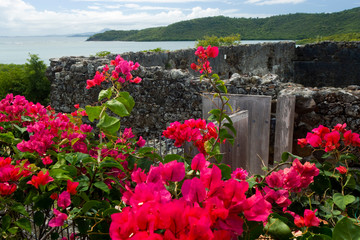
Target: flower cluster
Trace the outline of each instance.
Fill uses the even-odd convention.
[[[308,144],[315,148],[324,148],[325,152],[330,152],[337,149],[341,146],[340,140],[343,140],[344,146],[360,146],[360,137],[358,133],[354,133],[350,130],[346,130],[346,123],[342,124],[337,124],[330,132],[330,129],[322,125],[312,130],[312,132],[307,134],[306,138],[298,139],[298,144],[303,147],[304,147]]]
[[[31,173],[31,171],[29,167],[29,162],[27,161],[17,161],[15,165],[12,164],[12,160],[10,157],[4,158],[5,157],[0,157],[0,196],[10,195],[17,190],[17,182],[18,182],[20,178],[29,176]]]
[[[313,211],[309,210],[310,209],[305,209],[304,213],[304,217],[297,215],[294,218],[294,222],[296,226],[302,228],[302,227],[306,227],[319,226],[320,222],[320,219],[315,216],[315,214],[317,210]]]
[[[266,182],[270,188],[282,188],[291,192],[298,192],[302,189],[308,187],[310,183],[314,182],[314,177],[319,174],[319,169],[313,164],[306,162],[303,165],[297,158],[293,162],[291,167],[271,173],[270,175],[266,177]]]
[[[222,180],[221,170],[215,165],[211,165],[205,158],[201,152],[194,157],[191,165],[192,171],[199,171],[201,175],[185,180],[185,163],[174,161],[156,167],[152,166],[147,174],[140,169],[132,174],[132,180],[137,183],[135,189],[128,188],[122,199],[127,206],[119,213],[113,214],[109,233],[112,239],[142,239],[146,238],[157,239],[231,239],[242,234],[244,220],[265,222],[271,212],[271,204],[267,202],[259,191],[247,199],[245,194],[250,186],[246,181],[239,181],[232,179]],[[169,191],[165,186],[171,183],[176,184],[183,181],[181,189],[182,196],[174,199]]]
[[[118,82],[122,84],[126,82],[135,83],[140,83],[142,79],[139,77],[134,78],[130,71],[137,70],[140,65],[137,62],[135,63],[131,61],[127,61],[123,59],[119,54],[115,59],[116,60],[112,60],[110,64],[114,66],[115,68],[111,73],[112,80],[118,81]],[[89,80],[87,80],[87,84],[86,88],[89,89],[97,85],[101,85],[102,82],[106,80],[106,77],[110,74],[108,73],[109,69],[108,65],[106,65],[101,73],[97,71],[93,79]]]
[[[207,154],[205,150],[205,144],[208,140],[212,138],[217,139],[218,135],[217,131],[217,127],[212,123],[208,123],[203,119],[199,119],[195,120],[190,118],[189,120],[185,120],[183,124],[179,122],[175,122],[171,123],[169,127],[163,132],[163,136],[167,138],[175,140],[174,146],[179,147],[185,142],[193,142],[194,146],[203,154]]]
[[[218,47],[211,47],[210,45],[205,49],[201,46],[198,47],[195,53],[196,56],[198,56],[198,62],[197,64],[193,63],[191,64],[191,68],[196,71],[198,71],[202,74],[208,75],[209,74],[212,72],[212,69],[208,60],[210,58],[216,58],[219,52]]]

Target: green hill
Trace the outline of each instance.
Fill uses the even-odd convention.
[[[360,7],[334,13],[318,13],[314,14],[300,13],[275,16],[264,18],[233,18],[221,16],[201,18],[185,21],[178,22],[164,27],[149,28],[141,30],[119,31],[114,30],[96,34],[88,38],[88,41],[176,41],[197,40],[202,38],[206,35],[213,35],[221,37],[233,34],[240,34],[243,40],[254,40],[279,39],[295,40],[330,35],[348,33],[360,32]]]

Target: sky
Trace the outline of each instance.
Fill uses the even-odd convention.
[[[222,15],[231,17],[260,18],[283,14],[296,13],[328,13],[342,11],[360,6],[360,0],[227,0],[223,1],[213,0],[133,0],[129,1],[117,0],[0,0],[0,36],[32,36],[61,35],[92,32],[98,32],[104,29],[123,30],[132,30],[153,27],[166,26],[172,23],[197,18]]]

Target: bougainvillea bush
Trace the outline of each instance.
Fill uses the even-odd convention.
[[[346,130],[346,124],[339,124],[331,130],[323,126],[316,128],[303,139],[299,139],[299,144],[324,153],[323,158],[306,161],[289,153],[284,153],[277,165],[260,175],[250,175],[245,169],[232,169],[221,162],[220,144],[226,141],[233,142],[236,132],[226,109],[231,109],[225,84],[216,74],[212,74],[209,58],[217,57],[219,48],[210,46],[206,48],[199,47],[195,53],[199,61],[191,65],[191,69],[203,73],[201,80],[209,82],[214,92],[214,97],[220,100],[219,107],[210,111],[210,119],[190,119],[183,122],[174,122],[162,133],[165,137],[174,140],[177,148],[188,142],[199,152],[189,158],[174,154],[161,157],[154,148],[144,147],[145,141],[141,136],[136,137],[130,128],[120,128],[120,119],[130,114],[135,102],[129,93],[125,91],[127,85],[141,83],[141,78],[132,76],[139,64],[124,60],[119,56],[87,82],[87,88],[101,87],[106,81],[111,87],[100,90],[97,104],[89,105],[83,108],[76,104],[71,114],[56,113],[52,108],[29,102],[23,97],[10,94],[0,102],[0,238],[9,239],[255,239],[266,236],[276,239],[359,239],[360,230],[359,221],[359,174],[357,152],[360,142],[359,134]]]

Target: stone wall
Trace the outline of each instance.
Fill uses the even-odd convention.
[[[219,57],[212,59],[213,70],[225,80],[230,93],[261,95],[268,95],[272,97],[275,106],[278,94],[296,94],[296,107],[295,138],[304,137],[305,133],[320,124],[331,126],[337,123],[346,122],[355,131],[360,125],[360,111],[358,99],[358,86],[352,86],[345,89],[327,88],[323,89],[311,88],[305,88],[299,84],[291,83],[294,79],[298,82],[308,85],[312,83],[313,87],[327,83],[333,84],[354,85],[360,80],[359,74],[360,68],[354,69],[349,74],[348,82],[342,79],[335,79],[342,74],[330,74],[333,66],[337,65],[339,69],[335,72],[340,71],[342,62],[356,67],[359,62],[359,44],[331,43],[325,43],[295,48],[295,43],[283,42],[220,48]],[[144,80],[138,85],[133,85],[128,90],[135,99],[136,103],[132,115],[122,121],[123,127],[133,127],[136,133],[145,136],[159,135],[170,122],[201,117],[202,104],[200,95],[202,91],[209,90],[205,82],[199,82],[197,74],[189,68],[190,64],[195,61],[194,49],[188,49],[171,52],[161,53],[133,53],[121,54],[125,59],[139,62],[142,66],[135,75],[139,75]],[[47,74],[51,82],[51,104],[57,111],[68,112],[75,110],[73,105],[77,103],[82,107],[88,104],[96,104],[99,88],[85,89],[87,79],[92,78],[96,71],[109,62],[115,55],[106,58],[84,57],[65,57],[58,59],[52,59]],[[323,74],[326,81],[321,81]],[[320,76],[318,81],[315,76]],[[323,68],[319,68],[319,62]]]
[[[294,62],[294,82],[300,83],[305,86],[316,87],[332,86],[333,87],[345,87],[349,85],[360,85],[360,42],[323,42],[318,44],[311,44],[296,48],[296,59]]]

